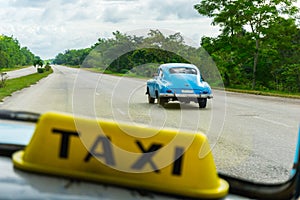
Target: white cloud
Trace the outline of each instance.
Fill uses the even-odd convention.
[[[190,19],[197,18],[201,17],[193,7],[193,5],[199,2],[200,1],[190,1],[190,3],[187,3],[187,1],[181,0],[174,1],[170,0],[161,1],[157,0],[155,1],[147,1],[146,7],[150,10],[155,11],[156,17],[154,18],[159,20],[174,19]]]
[[[98,38],[111,36],[113,31],[129,32],[138,29],[168,29],[174,32],[181,32],[183,35],[193,39],[198,44],[202,35],[214,36],[218,34],[218,28],[210,26],[211,20],[202,17],[193,9],[193,5],[199,2],[198,0],[167,0],[163,1],[155,0],[93,0],[86,1],[80,0],[21,0],[0,0],[0,34],[11,35],[18,39],[22,46],[26,46],[34,53],[45,59],[52,58],[59,53],[67,49],[82,48],[88,47],[94,44]]]
[[[51,0],[21,0],[23,1],[17,0],[11,0],[6,2],[10,3],[8,4],[11,6],[19,8],[26,7],[43,7],[46,3],[50,1]]]

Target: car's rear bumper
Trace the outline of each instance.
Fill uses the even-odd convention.
[[[213,98],[213,94],[176,94],[164,93],[159,95],[161,96],[159,97],[164,98],[198,98],[196,99],[201,98],[205,98],[209,99]]]

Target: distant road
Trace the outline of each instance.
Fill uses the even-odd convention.
[[[8,79],[11,79],[20,77],[35,73],[37,72],[37,69],[33,66],[31,66],[29,67],[17,70],[7,72],[7,75]]]
[[[188,129],[195,132],[202,132],[207,135],[212,148],[218,170],[227,174],[257,181],[270,182],[280,182],[289,177],[289,171],[292,165],[300,119],[300,100],[292,99],[251,95],[214,90],[214,99],[208,101],[207,109],[199,109],[197,104],[187,104],[171,103],[165,109],[155,104],[148,104],[145,86],[146,80],[105,75],[61,66],[53,66],[54,72],[37,84],[18,92],[4,100],[0,105],[0,109],[24,110],[41,113],[51,110],[66,112],[78,115],[91,117],[104,118],[152,127],[164,128],[169,127],[177,129]]]

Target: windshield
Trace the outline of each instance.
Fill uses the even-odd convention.
[[[111,120],[116,122],[156,129],[174,129],[179,132],[188,131],[192,134],[202,133],[207,136],[218,172],[231,176],[252,181],[266,183],[281,183],[289,179],[296,146],[298,128],[300,121],[300,34],[299,23],[296,16],[300,13],[291,7],[299,8],[299,3],[289,5],[284,1],[253,1],[234,5],[239,2],[214,1],[216,6],[210,6],[210,1],[184,1],[178,0],[171,4],[152,0],[88,1],[59,1],[1,1],[0,14],[0,105],[1,110],[21,111],[42,114],[49,111],[63,112],[71,115],[95,119]],[[0,143],[27,145],[31,136],[32,126],[14,125],[11,121],[8,126],[0,122]],[[187,79],[176,79],[180,88],[174,92],[163,78],[153,78],[153,74],[164,76],[161,65],[170,63],[183,64],[169,68],[170,77],[175,74],[203,75],[205,79],[193,84]],[[188,63],[195,65],[200,70],[183,66]],[[245,16],[243,10],[249,11],[249,16]],[[151,134],[145,133],[145,137],[151,138]],[[136,133],[125,132],[134,137]],[[272,10],[265,11],[266,6]],[[126,127],[119,128],[126,131]],[[148,27],[161,27],[152,29]]]

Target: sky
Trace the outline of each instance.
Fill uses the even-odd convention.
[[[98,38],[107,38],[112,37],[112,32],[117,30],[123,33],[129,33],[146,32],[150,29],[154,29],[167,30],[171,33],[179,32],[185,37],[191,40],[193,44],[199,44],[202,36],[216,36],[220,33],[219,28],[211,25],[212,19],[201,16],[192,6],[200,2],[200,0],[96,0],[0,0],[0,33],[8,36],[12,36],[18,40],[22,46],[26,46],[36,55],[44,59],[54,58],[58,53],[62,53],[68,49],[75,49],[86,48],[96,43]]]
[[[117,30],[123,33],[128,33],[135,32],[139,30],[160,29],[164,29],[168,30],[172,33],[179,32],[184,36],[199,44],[201,37],[205,35],[218,35],[218,28],[211,26],[211,19],[205,18],[198,14],[192,6],[200,1],[198,0],[93,0],[84,1],[78,0],[0,0],[0,33],[8,36],[12,36],[18,40],[22,46],[27,46],[34,54],[39,56],[43,59],[53,58],[59,53],[63,52],[68,49],[76,49],[89,47],[97,42],[97,38],[105,38],[112,37],[112,32]]]

